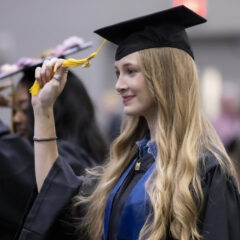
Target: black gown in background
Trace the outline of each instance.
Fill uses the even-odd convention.
[[[9,128],[0,121],[0,240],[12,240],[17,238],[21,230],[21,226],[31,207],[38,193],[37,192],[34,165],[34,161],[33,146],[26,140],[14,134],[10,134]],[[58,145],[59,155],[63,158],[76,176],[80,176],[86,167],[92,167],[96,165],[95,161],[89,157],[87,153],[83,149],[76,145],[69,142],[70,141],[59,140]],[[55,236],[60,235],[59,225],[51,225],[51,233]],[[65,184],[68,185],[67,181]]]
[[[0,121],[0,240],[12,240],[17,231],[17,230],[22,219],[28,203],[31,198],[32,193],[35,186],[34,165],[33,158],[34,158],[32,146],[26,141],[14,134],[10,134],[9,128]]]

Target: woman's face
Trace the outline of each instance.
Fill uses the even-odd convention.
[[[124,112],[128,115],[133,115],[142,116],[146,118],[150,117],[154,112],[155,106],[153,98],[151,95],[141,69],[139,53],[135,52],[126,56],[118,61],[115,62],[115,66],[117,78],[117,81],[115,87],[122,97],[124,108]]]
[[[28,111],[30,102],[28,92],[25,86],[21,85],[19,85],[16,90],[15,95],[14,103],[13,108],[13,122],[15,133],[21,136],[22,137],[28,137],[27,127],[28,121],[27,122],[28,116]]]

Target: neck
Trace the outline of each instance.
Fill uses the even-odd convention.
[[[150,141],[155,141],[155,137],[156,121],[156,117],[153,117],[153,115],[149,116],[145,116],[145,118],[147,122],[150,133]]]

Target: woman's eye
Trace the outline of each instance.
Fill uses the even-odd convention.
[[[136,70],[132,69],[127,69],[127,73],[131,75],[135,74],[136,72]]]
[[[117,78],[117,80],[120,74],[117,70],[115,73]]]

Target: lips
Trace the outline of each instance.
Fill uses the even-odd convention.
[[[134,95],[128,95],[130,96],[125,96],[121,97],[123,98],[123,103],[126,104],[135,97]]]

